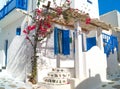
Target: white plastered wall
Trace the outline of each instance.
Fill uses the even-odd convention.
[[[107,70],[109,77],[113,77],[112,76],[116,77],[120,74],[119,69],[117,57],[117,53],[116,48],[113,54],[112,51],[107,59]]]
[[[24,80],[27,68],[30,68],[28,64],[27,66],[26,64],[30,58],[29,55],[29,54],[24,55],[27,48],[27,52],[31,50],[30,49],[26,47],[29,47],[29,43],[26,44],[24,38],[24,37],[20,36],[21,37],[15,36],[16,31],[16,27],[23,26],[20,24],[24,24],[24,18],[19,18],[21,19],[15,20],[17,21],[10,24],[4,28],[2,28],[2,36],[1,34],[0,38],[2,38],[1,42],[2,42],[0,46],[1,49],[4,49],[4,40],[7,39],[9,40],[8,59],[8,65],[7,70],[15,76],[17,80],[18,79]],[[40,57],[38,60],[38,65],[39,63],[38,70],[38,80],[39,82],[42,81],[43,77],[46,76],[47,76],[47,72],[51,71],[52,66],[53,67],[56,67],[56,56],[54,55],[53,48],[54,47],[53,40],[53,33],[47,43],[47,39],[44,40],[45,42],[46,43],[41,45],[43,46],[42,50],[40,50]],[[82,9],[87,10],[86,12],[90,11],[89,12],[91,15],[91,17],[98,18],[98,11],[96,7],[95,5],[95,7],[85,1],[79,1],[73,0],[75,1],[73,7],[80,9]],[[69,60],[69,56],[63,57],[65,56],[61,56],[61,67],[73,67],[74,64],[73,59]],[[89,67],[92,71],[92,72],[91,76],[95,76],[97,74],[101,73],[101,70],[100,70],[96,72],[94,71],[97,70],[92,67],[92,63],[95,64],[90,60],[94,60],[93,61],[96,59],[88,59],[90,57],[86,56],[88,58],[85,60],[88,60],[90,63],[87,62],[86,66],[88,72]],[[80,6],[81,2],[87,3],[88,4],[85,4],[85,7],[81,8],[77,8]],[[97,5],[98,5],[96,0],[94,4]],[[91,10],[94,8],[93,12],[96,12],[94,13],[93,14]],[[97,65],[98,61],[95,61],[96,65]],[[84,4],[82,3],[81,7],[84,6]],[[89,10],[88,10],[90,8],[93,8]],[[38,45],[38,47],[42,47],[40,46]],[[89,51],[87,54],[89,55]],[[68,64],[69,62],[69,65],[65,65]],[[17,75],[21,74],[20,75],[20,76]],[[87,9],[85,9],[86,7]],[[101,62],[103,62],[102,60]],[[100,65],[102,65],[101,63]]]
[[[119,70],[118,66],[119,68],[118,64],[118,60],[120,60],[120,52],[119,54],[120,46],[120,34],[119,36],[120,32],[119,31],[117,32],[112,29],[109,31],[102,31],[105,33],[109,35],[117,36],[118,42],[119,43],[118,48],[119,49],[117,53],[116,48],[113,54],[112,52],[111,52],[107,59],[107,67],[108,71],[107,71],[110,76],[115,76],[119,74]],[[114,11],[109,12],[101,16],[100,17],[101,20],[110,24],[113,26],[118,27],[120,27],[120,13],[118,11],[114,10]]]
[[[86,68],[87,72],[86,72],[88,77],[93,77],[98,74],[99,76],[100,74],[101,79],[104,80],[106,79],[106,74],[107,64],[106,55],[102,52],[104,51],[101,51],[99,47],[95,46],[93,46],[90,50],[89,49],[87,53],[86,51]]]
[[[1,27],[0,38],[0,55],[2,55],[1,58],[0,67],[4,67],[5,65],[5,40],[8,40],[8,44],[7,59],[7,69],[8,73],[9,73],[15,78],[19,80],[25,81],[26,77],[31,70],[31,66],[30,62],[31,64],[30,58],[31,60],[32,53],[31,49],[32,49],[30,44],[25,38],[25,34],[22,32],[26,26],[27,26],[26,21],[29,20],[28,24],[32,23],[31,22],[28,17],[23,15],[22,18],[20,15],[19,19],[14,18],[12,19],[16,19],[11,22],[13,23],[8,24],[2,28]],[[36,8],[36,1],[34,0],[28,0],[28,11],[29,13],[34,9]],[[19,27],[21,28],[21,35],[19,36],[16,35],[16,28],[20,28]],[[6,19],[6,20],[10,20],[8,19],[10,18]],[[8,15],[7,15],[8,17],[10,16]],[[14,13],[13,15],[15,15]]]
[[[98,0],[72,0],[73,4],[71,5],[76,9],[78,9],[82,11],[82,12],[89,13],[90,17],[93,18],[99,18],[99,14],[98,5]],[[90,2],[92,3],[89,3]]]
[[[61,54],[57,55],[54,55],[54,31],[50,36],[42,41],[42,42],[38,44],[38,48],[40,48],[38,55],[39,55],[38,62],[39,66],[38,64],[38,82],[43,82],[43,78],[46,77],[47,77],[48,72],[52,71],[52,68],[56,68],[57,67],[57,63],[56,60],[57,62],[57,58],[59,55],[60,63],[60,67],[64,68],[73,69],[74,65],[74,60],[73,55],[72,51],[73,53],[72,46],[74,45],[70,44],[71,50],[70,55],[65,56]],[[58,25],[54,25],[57,26],[59,28],[68,30],[70,28],[65,28],[65,27]],[[74,72],[72,72],[72,77],[74,76]],[[73,32],[69,33],[72,34],[72,33]]]
[[[83,61],[84,59],[83,64],[84,64],[83,68],[84,66],[84,71],[83,73],[85,77],[82,79],[71,79],[69,80],[71,84],[71,89],[97,89],[101,83],[102,81],[106,81],[106,75],[107,63],[106,56],[101,49],[97,46],[93,46],[89,51],[83,53],[83,59],[84,57]]]
[[[5,53],[5,40],[8,40],[8,44],[7,59],[7,69],[8,73],[9,73],[15,78],[19,80],[25,81],[26,76],[27,72],[30,72],[30,64],[29,66],[30,60],[29,62],[31,55],[30,57],[31,53],[29,46],[31,44],[29,43],[25,40],[25,35],[23,35],[22,31],[24,27],[25,21],[24,22],[25,18],[24,16],[18,19],[14,22],[10,24],[9,24],[3,28],[2,29],[1,33],[0,38],[3,38],[0,41],[1,42],[0,49],[1,51],[2,49]],[[21,27],[21,35],[19,36],[16,35],[16,28],[18,28]],[[2,60],[5,62],[5,61],[3,58]]]

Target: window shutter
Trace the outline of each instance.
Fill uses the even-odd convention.
[[[59,50],[58,47],[58,28],[56,26],[54,29],[54,54],[57,55]]]
[[[70,41],[69,34],[69,30],[62,30],[62,53],[65,55],[69,55],[70,53]]]

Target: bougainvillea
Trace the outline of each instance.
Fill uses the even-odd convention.
[[[42,14],[42,9],[36,9],[34,13],[35,13],[35,14],[32,19],[33,19],[34,23],[31,23],[33,24],[28,26],[23,30],[23,34],[24,33],[28,36],[30,33],[34,31],[35,32],[36,32],[34,36],[35,38],[35,36],[43,38],[45,37],[46,34],[47,36],[47,32],[50,32],[51,25],[50,21],[50,17],[51,16],[47,15],[43,17],[42,15],[43,13]],[[29,39],[30,39],[30,38],[29,37]]]
[[[53,19],[57,19],[61,18],[61,14],[63,18],[64,19],[66,24],[67,24],[74,21],[74,19],[79,19],[83,16],[82,15],[78,13],[81,12],[77,9],[74,9],[70,7],[71,1],[69,0],[59,0],[60,2],[58,6],[56,2],[56,0],[53,0],[53,4],[54,4],[53,8],[50,7],[50,1],[49,1],[47,6],[42,6],[44,7],[40,8],[40,4],[44,2],[45,1],[47,0],[38,0],[37,4],[37,8],[34,10],[32,15],[26,14],[27,15],[31,17],[32,19],[33,24],[32,22],[32,24],[27,26],[23,31],[25,33],[26,37],[26,38],[31,44],[33,48],[34,52],[33,56],[32,57],[32,71],[31,75],[30,80],[32,83],[36,83],[37,67],[37,58],[36,54],[37,52],[36,47],[37,49],[37,43],[42,40],[52,32],[52,28],[51,30]],[[88,19],[85,19],[85,23],[88,24],[90,23],[91,19],[87,17],[86,18]],[[32,33],[32,38],[31,36]]]
[[[38,83],[36,82],[37,70],[37,58],[36,54],[37,52],[36,47],[37,49],[37,43],[42,40],[48,35],[52,32],[51,26],[52,27],[51,19],[55,17],[58,17],[58,19],[60,15],[63,14],[63,10],[65,10],[62,8],[66,8],[70,7],[70,2],[71,4],[70,0],[65,0],[64,4],[62,0],[61,0],[60,5],[57,5],[56,0],[53,0],[54,7],[54,11],[53,9],[52,14],[49,10],[49,6],[50,2],[49,3],[47,7],[48,8],[40,8],[40,4],[44,2],[46,0],[38,0],[37,4],[37,8],[34,10],[32,15],[26,14],[27,15],[31,17],[32,19],[32,24],[27,26],[23,31],[23,32],[26,36],[26,38],[25,39],[29,41],[31,44],[33,48],[34,53],[32,57],[31,56],[32,60],[32,69],[31,76],[28,78],[30,78],[29,81],[33,83]]]

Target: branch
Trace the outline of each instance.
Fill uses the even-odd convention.
[[[31,15],[24,11],[19,9],[16,10],[32,18],[33,19],[32,15]]]
[[[34,46],[31,39],[29,37],[28,39],[34,49]]]
[[[45,40],[43,39],[45,38],[53,32],[53,30],[49,32],[44,36],[44,37],[38,40],[39,41]]]

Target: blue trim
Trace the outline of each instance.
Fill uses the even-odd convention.
[[[59,52],[58,45],[58,28],[56,26],[54,29],[54,53],[56,56]]]
[[[63,30],[56,27],[54,29],[54,54],[57,55],[59,53],[65,55],[69,55],[70,53],[70,43],[69,30]]]
[[[118,52],[118,41],[116,36],[110,35],[103,33],[102,33],[104,45],[104,53],[106,53],[107,57],[109,56],[110,52],[114,53],[114,48],[116,48]]]
[[[27,10],[28,4],[28,0],[12,0],[8,2],[0,11],[0,21],[2,19],[7,15],[13,10],[16,8],[24,10]]]
[[[67,55],[71,54],[70,53],[70,43],[69,30],[62,30],[62,54]]]
[[[87,50],[91,49],[93,46],[96,46],[96,37],[91,37],[86,39],[87,43]]]
[[[16,31],[16,35],[21,35],[21,28],[17,28]]]

